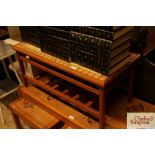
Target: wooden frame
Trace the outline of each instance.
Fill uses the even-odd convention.
[[[14,46],[13,45],[13,49],[17,51],[17,56],[20,64],[24,86],[27,87],[28,85],[28,81],[29,81],[35,85],[39,86],[45,90],[59,97],[64,99],[67,102],[92,115],[99,119],[99,128],[104,128],[105,124],[105,114],[106,98],[106,94],[114,87],[119,84],[121,80],[127,77],[129,78],[129,82],[127,87],[129,100],[131,100],[132,96],[133,83],[135,66],[137,61],[139,60],[140,56],[139,54],[131,53],[129,63],[127,64],[121,69],[115,73],[110,77],[107,77],[78,65],[73,63],[69,63],[49,55],[45,53],[40,51],[40,49],[36,47],[26,43],[20,43]],[[52,88],[34,78],[31,78],[25,75],[25,72],[23,62],[26,62],[47,72],[57,77],[75,85],[81,88],[97,95],[99,100],[99,110],[98,112],[93,110],[90,106],[91,104],[92,106],[92,101],[89,102],[85,105],[80,104],[76,99],[80,96],[76,95],[74,99],[67,98],[64,94],[69,90],[66,90],[62,93],[56,92],[54,88],[58,86],[56,85]],[[27,59],[26,56],[30,56],[30,59]],[[50,67],[46,66],[51,66],[51,69]]]

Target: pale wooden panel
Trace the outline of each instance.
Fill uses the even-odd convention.
[[[10,104],[11,111],[24,120],[32,127],[35,128],[41,128],[41,129],[45,128],[47,129],[52,127],[56,125],[56,124],[60,121],[48,113],[31,102],[23,98],[21,98],[17,100]]]

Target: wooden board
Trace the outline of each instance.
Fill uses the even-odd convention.
[[[73,128],[65,124],[65,125],[62,126],[61,129],[73,129]]]
[[[21,95],[29,99],[39,106],[47,111],[55,117],[56,117],[61,120],[65,123],[72,128],[76,128],[93,129],[98,129],[99,127],[99,123],[90,118],[83,114],[66,105],[58,100],[55,99],[44,93],[38,89],[32,86],[28,86],[30,87],[24,88],[24,87],[20,89]],[[105,128],[114,129],[126,128],[126,124],[123,123],[125,122],[121,122],[110,116],[105,115],[107,116],[106,117]]]
[[[13,49],[20,52],[25,54],[33,58],[35,58],[39,60],[55,67],[72,74],[77,76],[84,79],[89,81],[92,82],[92,81],[98,85],[103,83],[104,79],[108,78],[107,77],[101,74],[84,67],[81,66],[77,64],[71,62],[71,63],[64,61],[51,55],[45,53],[40,50],[41,49],[37,47],[27,43],[23,42],[18,44],[14,46],[13,45]]]
[[[39,60],[45,63],[55,67],[70,74],[74,75],[80,78],[85,80],[102,87],[104,86],[105,82],[112,78],[114,76],[108,77],[96,72],[84,67],[72,62],[71,63],[67,62],[55,57],[45,53],[40,50],[41,49],[37,47],[27,43],[23,42],[13,46],[13,49],[19,52],[27,55],[31,57]],[[139,54],[131,53],[130,55],[129,64],[133,62],[141,56]],[[119,70],[119,72],[125,70],[128,65],[126,65],[126,66]]]
[[[48,113],[31,102],[23,98],[20,98],[10,104],[10,108],[13,113],[15,113],[18,117],[23,119],[29,125],[33,128],[48,129],[53,127],[60,122],[60,121]]]
[[[48,95],[36,88],[32,86],[28,86],[30,87],[22,87],[20,90],[21,96],[26,98],[41,108],[42,108],[51,114],[58,119],[63,121],[65,123],[74,128],[75,128],[94,129],[99,128],[99,123],[83,114],[66,105],[60,101]]]

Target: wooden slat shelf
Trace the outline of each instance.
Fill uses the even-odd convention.
[[[24,87],[20,88],[20,90],[21,96],[32,102],[35,105],[39,107],[49,113],[53,115],[52,117],[56,117],[59,120],[63,121],[66,124],[60,128],[65,129],[78,128],[91,129],[95,129],[99,128],[99,123],[89,117],[66,105],[60,101],[44,93],[38,89],[32,86],[30,86],[26,88]],[[110,129],[117,129],[117,128],[121,129],[126,128],[126,124],[120,122],[111,117],[106,115],[106,117],[105,128]]]
[[[31,101],[35,104],[41,108],[45,110],[49,113],[51,114],[51,112],[53,116],[74,128],[81,128],[88,129],[99,128],[99,123],[94,120],[90,118],[89,118],[89,122],[86,120],[88,120],[88,116],[85,115],[81,113],[66,105],[60,101],[44,93],[38,89],[34,87],[30,86],[26,88],[24,88],[24,87],[20,89],[21,96],[26,98]]]
[[[88,106],[87,102],[91,102],[90,101],[86,101],[86,103],[79,102],[81,101],[77,99],[81,98],[80,97],[80,95],[75,93],[75,95],[73,97],[68,94],[71,92],[77,92],[72,88],[70,92],[69,89],[70,88],[66,88],[68,91],[68,93],[64,93],[55,88],[58,88],[64,81],[57,80],[55,84],[53,85],[49,84],[51,83],[45,84],[44,83],[41,79],[42,79],[41,77],[36,79],[37,78],[32,78],[28,76],[25,75],[26,80],[27,79],[33,84],[51,93],[51,94],[56,95],[56,96],[61,98],[65,101],[74,106],[92,115],[97,118],[99,117],[99,115],[98,111],[90,107],[90,105]],[[97,99],[93,99],[92,97],[91,104],[92,105],[97,103]],[[76,93],[80,93],[80,89],[79,91]],[[45,79],[45,77],[42,78]],[[94,96],[93,93],[92,96]],[[55,82],[54,80],[53,83]],[[67,84],[66,86],[68,86]],[[87,98],[86,96],[85,98]]]
[[[87,90],[96,94],[99,94],[98,90],[92,87],[81,82],[67,76],[62,74],[62,73],[57,72],[48,68],[37,63],[33,61],[27,59],[23,57],[20,57],[20,60],[24,61],[31,64],[31,65],[36,67],[46,72],[56,76],[59,78],[61,78],[66,79],[64,80],[70,82],[68,83],[76,84],[76,85],[81,87]]]

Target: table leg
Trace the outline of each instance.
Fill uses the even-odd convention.
[[[99,128],[102,129],[105,127],[105,108],[106,96],[106,92],[101,89],[99,91],[99,115],[100,113],[99,122]]]
[[[135,69],[131,70],[130,72],[128,86],[128,101],[131,102],[132,101],[133,93],[133,89],[134,77]]]
[[[21,70],[21,76],[23,83],[23,84],[26,88],[28,85],[28,83],[25,77],[24,78],[25,72],[25,70],[23,61],[21,61],[18,53],[16,53],[16,56],[19,62],[20,72]]]
[[[22,126],[20,120],[18,116],[12,112],[12,116],[15,123],[17,129],[22,129]]]

